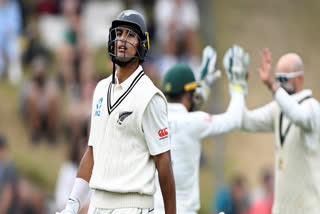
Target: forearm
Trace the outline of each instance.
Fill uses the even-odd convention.
[[[273,94],[275,94],[278,89],[280,88],[280,84],[274,79],[272,78],[269,83],[267,83],[268,88],[270,89]]]
[[[94,163],[93,160],[93,150],[91,146],[88,146],[87,150],[81,160],[77,175],[78,178],[81,178],[89,183],[91,176]]]
[[[274,97],[276,101],[279,105],[282,112],[287,116],[290,121],[299,126],[305,129],[311,129],[311,120],[313,119],[310,113],[311,109],[313,108],[305,108],[300,104],[292,97],[282,88],[280,88],[275,92]]]
[[[244,109],[244,94],[241,92],[232,91],[230,103],[226,112],[222,114],[212,116],[212,120],[209,131],[211,136],[213,135],[217,135],[226,133],[231,131],[235,129],[239,129],[241,127],[243,111]]]
[[[167,176],[160,175],[164,173],[159,173],[159,179],[161,189],[163,197],[165,209],[165,213],[168,214],[175,214],[176,212],[176,205],[175,190],[175,186],[172,169],[170,165],[168,172],[164,174],[167,174]]]
[[[274,127],[274,114],[275,106],[276,102],[272,102],[260,108],[251,111],[247,111],[246,107],[243,113],[242,124],[241,129],[245,131],[254,132],[272,132]]]
[[[297,101],[286,92],[274,78],[271,74],[264,82],[273,94],[276,101],[279,105],[282,112],[295,124],[305,129],[310,129],[311,127],[311,122],[312,118],[309,116],[312,115],[308,111],[308,109],[304,109]]]
[[[175,185],[174,178],[172,169],[171,164],[170,151],[164,153],[163,154],[157,155],[156,161],[156,165],[158,172],[160,186],[164,202],[165,209],[165,213],[168,214],[175,214],[176,212],[176,204]]]
[[[228,107],[227,112],[223,115],[222,120],[224,121],[225,127],[221,126],[226,129],[221,131],[225,132],[227,132],[231,131],[235,129],[239,129],[241,127],[243,111],[244,111],[244,92],[239,92],[233,91],[231,94],[231,98],[230,103]]]

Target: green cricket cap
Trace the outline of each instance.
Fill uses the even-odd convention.
[[[167,95],[177,95],[183,92],[188,91],[194,90],[198,85],[196,81],[195,82],[195,77],[191,69],[188,65],[182,63],[178,63],[170,68],[166,74],[164,78],[163,86],[162,88],[163,92]]]

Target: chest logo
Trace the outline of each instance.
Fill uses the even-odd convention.
[[[98,101],[96,105],[95,116],[98,116],[98,118],[101,114],[101,110],[103,99],[103,97],[101,97]]]
[[[117,123],[120,125],[122,125],[123,121],[130,115],[134,112],[130,111],[132,112],[126,111],[122,112],[120,112],[119,115],[119,119],[118,117]]]

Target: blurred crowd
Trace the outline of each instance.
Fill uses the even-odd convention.
[[[212,204],[212,213],[218,213],[223,211],[226,214],[271,214],[272,212],[274,184],[274,180],[273,169],[269,167],[266,167],[261,170],[259,177],[259,186],[251,192],[249,190],[246,178],[243,174],[236,174],[232,179],[230,185],[224,186],[217,190],[213,198],[214,200]]]
[[[35,146],[45,141],[54,148],[59,142],[67,142],[70,151],[66,161],[62,165],[57,179],[54,199],[49,200],[48,196],[35,184],[19,173],[7,149],[8,143],[4,132],[0,137],[0,214],[46,214],[63,208],[71,191],[72,184],[76,176],[78,165],[88,141],[89,118],[91,111],[91,101],[94,88],[99,80],[108,76],[113,68],[107,54],[108,28],[113,18],[121,11],[127,8],[132,8],[142,13],[147,19],[148,30],[150,34],[151,49],[147,60],[144,64],[145,71],[156,85],[160,85],[163,75],[169,67],[178,62],[183,62],[188,64],[196,71],[200,65],[201,35],[199,30],[200,20],[198,0],[125,0],[120,1],[100,0],[0,0],[0,82],[7,81],[20,91],[19,104],[19,110],[22,122],[28,131],[30,145]],[[250,199],[244,176],[236,176],[229,187],[222,189],[217,195],[213,213],[226,206],[230,208],[230,212],[225,214],[264,214],[271,213],[273,175],[269,169],[264,171],[261,176],[261,189]],[[86,214],[86,207],[81,211]],[[263,213],[260,209],[268,210]]]

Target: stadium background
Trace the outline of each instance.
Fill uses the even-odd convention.
[[[197,2],[200,9],[200,37],[199,41],[202,49],[206,44],[211,44],[217,49],[218,57],[218,68],[222,69],[221,59],[227,48],[234,44],[238,44],[245,48],[250,54],[250,64],[249,93],[247,97],[247,107],[251,109],[262,105],[272,100],[272,95],[260,81],[256,72],[259,62],[259,51],[265,47],[269,47],[273,53],[274,64],[283,53],[294,52],[300,54],[305,63],[305,88],[311,88],[315,98],[319,99],[319,55],[320,45],[319,41],[320,35],[320,2],[316,0],[301,1],[297,0],[272,0],[266,1],[244,0],[213,0],[201,0]],[[223,182],[228,183],[236,173],[240,172],[246,176],[250,189],[255,188],[258,184],[258,178],[261,168],[265,166],[273,166],[273,158],[274,140],[272,134],[252,134],[236,131],[236,132],[217,138],[225,144],[219,146],[214,140],[209,139],[204,142],[205,163],[201,169],[200,181],[201,193],[201,213],[210,213],[213,194],[216,186]],[[48,198],[53,198],[56,179],[60,166],[66,158],[68,151],[68,142],[60,142],[53,148],[44,143],[34,146],[29,144],[28,132],[18,113],[20,87],[11,85],[6,79],[0,81],[0,131],[6,135],[8,140],[11,154],[21,174],[33,183],[33,187],[43,191]],[[215,96],[205,108],[210,112],[223,112],[229,101],[229,97],[226,77],[224,75],[212,92]],[[104,73],[105,53],[103,47],[95,52],[95,67]],[[62,110],[66,108],[64,95],[59,100]],[[25,72],[24,79],[28,78],[29,73]],[[220,175],[214,172],[222,172],[224,175]],[[125,1],[126,6],[132,1]]]

